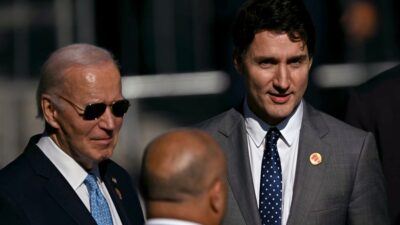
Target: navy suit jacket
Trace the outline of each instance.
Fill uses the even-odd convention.
[[[36,145],[40,135],[31,138],[24,152],[14,161],[0,171],[0,223],[9,225],[13,224],[28,225],[95,225],[97,224],[83,203],[67,181],[50,161]],[[123,224],[126,225],[140,225],[144,224],[144,220],[142,211],[138,197],[133,187],[131,179],[127,172],[111,160],[107,160],[99,164],[100,173],[117,210]]]
[[[364,84],[358,87],[351,93],[346,114],[346,121],[351,124],[362,129],[374,133],[377,140],[378,149],[383,166],[383,171],[386,178],[388,194],[388,201],[389,211],[391,218],[392,225],[400,225],[400,159],[399,138],[400,118],[400,97],[399,93],[400,85],[400,65],[396,66],[383,72]]]

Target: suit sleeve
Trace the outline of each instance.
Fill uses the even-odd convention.
[[[380,162],[378,157],[375,140],[372,134],[368,133],[364,141],[357,163],[353,189],[350,201],[348,215],[348,225],[380,225],[389,224],[387,204],[387,198],[385,188],[384,179]]]

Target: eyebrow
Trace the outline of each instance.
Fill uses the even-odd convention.
[[[255,57],[254,61],[255,60],[257,62],[266,62],[274,64],[278,63],[280,61],[276,58],[274,57],[270,57],[260,56],[259,57]]]
[[[303,55],[294,56],[289,58],[287,61],[289,63],[295,62],[302,61],[308,57],[306,54],[301,54]]]
[[[278,63],[279,61],[280,60],[274,57],[262,56],[257,56],[259,57],[255,57],[255,61],[260,62],[268,62],[274,64]],[[301,54],[299,55],[293,56],[288,58],[286,62],[289,63],[300,61],[301,61],[308,57],[306,54]]]

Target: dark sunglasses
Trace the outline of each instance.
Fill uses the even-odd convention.
[[[59,95],[57,96],[59,97],[78,109],[84,112],[82,113],[77,112],[79,113],[78,114],[83,117],[84,120],[94,120],[102,116],[106,110],[107,106],[110,106],[112,112],[114,116],[119,117],[123,117],[126,112],[127,112],[130,105],[129,101],[125,99],[119,100],[112,103],[112,104],[108,105],[104,103],[97,103],[89,104],[84,108],[81,107],[74,103],[68,99]]]

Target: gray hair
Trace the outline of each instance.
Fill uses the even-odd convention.
[[[41,97],[43,94],[60,87],[63,83],[64,76],[62,76],[66,70],[74,66],[84,66],[95,65],[102,62],[113,62],[117,69],[119,68],[117,63],[114,59],[113,55],[107,50],[93,45],[87,44],[72,44],[61,48],[52,53],[43,65],[41,70],[39,83],[36,94],[37,113],[37,117],[43,118],[43,112],[41,106]]]

